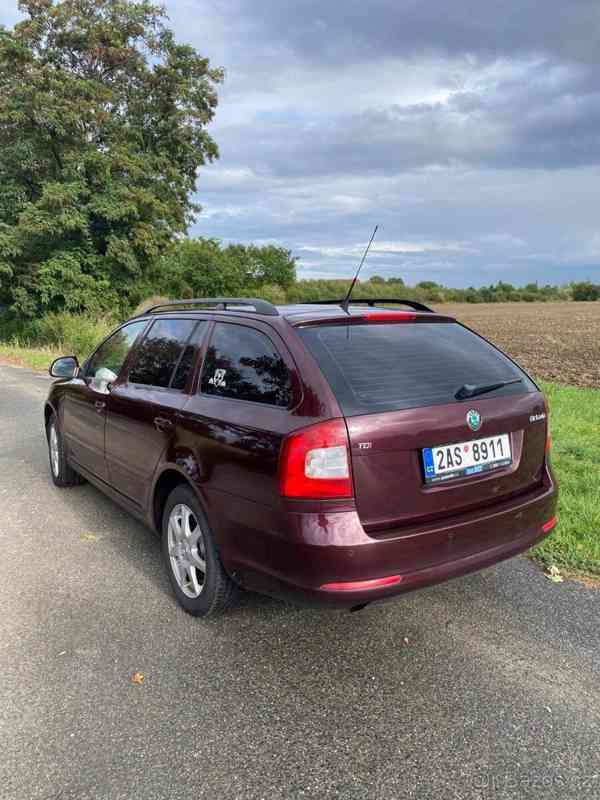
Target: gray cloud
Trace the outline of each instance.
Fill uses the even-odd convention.
[[[235,45],[244,41],[259,61],[270,55],[290,54],[314,64],[351,64],[365,60],[379,60],[387,56],[417,58],[432,54],[485,59],[535,55],[555,56],[562,60],[595,64],[600,44],[600,7],[595,0],[545,0],[544,4],[536,0],[458,0],[452,4],[444,0],[404,0],[400,3],[389,0],[345,0],[341,3],[328,0],[300,0],[290,3],[275,0],[222,0],[217,4],[181,0],[177,5],[173,2],[167,5],[176,13],[182,9],[204,25],[215,26],[214,18],[217,14],[223,21],[220,28]],[[246,62],[245,53],[233,52],[228,63]]]
[[[456,285],[491,283],[497,280],[559,282],[589,277],[600,281],[600,240],[596,212],[600,199],[600,8],[598,0],[487,0],[405,0],[345,0],[341,3],[330,0],[166,0],[176,36],[190,42],[227,71],[213,133],[221,148],[221,162],[200,171],[197,197],[205,208],[192,232],[233,241],[278,241],[295,251],[303,275],[349,275],[375,221],[382,225],[380,245],[371,255],[367,270],[412,280],[433,279]],[[15,10],[1,10],[0,22],[14,23]]]
[[[600,160],[600,85],[587,80],[589,70],[539,63],[521,65],[519,78],[508,77],[493,84],[450,93],[445,100],[404,105],[395,104],[340,114],[316,124],[312,117],[294,119],[284,113],[262,121],[255,119],[226,126],[221,130],[220,142],[224,158],[231,162],[249,165],[255,172],[280,176],[383,173],[394,174],[408,170],[433,166],[450,167],[456,164],[498,168],[521,166],[553,169],[597,164]]]

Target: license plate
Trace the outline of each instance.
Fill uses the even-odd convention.
[[[478,474],[512,464],[512,458],[509,434],[504,434],[471,441],[423,449],[423,458],[426,483],[433,483],[458,477]]]

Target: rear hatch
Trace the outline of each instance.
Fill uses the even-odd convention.
[[[356,503],[363,526],[371,532],[415,524],[493,504],[531,490],[542,482],[546,437],[546,419],[544,398],[530,378],[503,354],[479,336],[453,320],[435,315],[394,314],[387,323],[384,313],[378,313],[370,323],[368,313],[361,321],[350,317],[344,324],[332,323],[302,327],[298,331],[330,383],[346,419],[349,436]],[[481,394],[457,399],[456,394],[465,385],[478,388],[511,382]]]

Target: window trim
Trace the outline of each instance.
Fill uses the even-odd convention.
[[[291,356],[274,342],[272,337],[268,332],[253,324],[251,320],[232,320],[220,318],[212,318],[211,325],[204,341],[201,356],[195,378],[192,394],[196,395],[209,400],[225,401],[248,404],[261,408],[267,408],[281,412],[288,413],[298,406],[302,399],[302,395],[299,389],[297,380],[294,376],[295,366]],[[264,336],[271,344],[274,350],[284,362],[289,374],[291,387],[291,396],[290,403],[285,406],[238,398],[209,394],[202,390],[202,375],[208,349],[212,340],[216,328],[219,324],[236,326],[249,329]]]

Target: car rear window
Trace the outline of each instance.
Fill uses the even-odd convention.
[[[501,388],[480,397],[494,397],[536,391],[535,385],[517,366],[490,344],[458,323],[431,323],[414,324],[328,325],[300,328],[299,334],[318,362],[333,390],[343,412],[347,416],[435,405],[456,402],[455,393],[464,384],[487,384],[520,378],[522,382]]]

